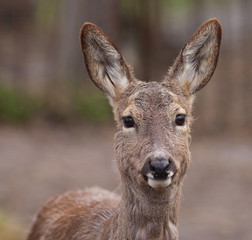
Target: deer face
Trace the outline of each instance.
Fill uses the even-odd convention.
[[[117,118],[119,130],[116,136],[116,140],[115,147],[120,170],[132,177],[141,185],[146,184],[153,188],[158,188],[167,187],[172,183],[177,183],[183,177],[189,161],[190,155],[188,150],[190,134],[191,104],[190,96],[186,96],[186,92],[180,91],[176,93],[172,88],[164,83],[162,84],[154,82],[146,83],[138,82],[130,87],[124,92],[119,100],[115,114]]]
[[[194,93],[204,87],[211,77],[215,69],[218,57],[221,35],[221,27],[216,19],[212,19],[203,24],[183,48],[164,81],[160,83],[154,82],[144,82],[136,80],[121,54],[114,45],[98,27],[89,23],[84,24],[81,31],[81,43],[87,69],[91,78],[96,85],[106,93],[112,106],[119,131],[115,138],[115,148],[120,174],[127,177],[139,185],[157,189],[164,189],[181,182],[186,171],[190,158],[189,146],[190,138],[191,112]]]

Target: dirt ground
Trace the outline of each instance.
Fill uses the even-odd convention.
[[[115,131],[112,127],[101,128],[80,126],[75,127],[41,125],[23,128],[17,127],[0,127],[0,209],[19,221],[27,232],[34,215],[45,200],[49,197],[67,190],[83,188],[96,185],[112,190],[119,191],[118,177],[113,154],[113,135]],[[221,240],[225,239],[234,240],[252,240],[252,187],[252,138],[208,137],[194,137],[191,148],[192,154],[192,162],[184,185],[179,224],[180,240]]]

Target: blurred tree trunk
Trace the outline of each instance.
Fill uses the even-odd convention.
[[[88,21],[96,24],[103,29],[106,34],[116,43],[120,41],[120,26],[119,1],[115,0],[100,0],[99,3],[97,1],[89,0],[82,1],[82,0],[71,1],[63,0],[61,3],[61,10],[60,25],[58,26],[59,32],[59,36],[58,40],[56,44],[58,51],[58,68],[57,72],[58,78],[64,78],[83,79],[83,71],[80,70],[83,69],[83,59],[80,46],[79,39],[79,32],[81,27],[83,23]]]
[[[140,10],[139,21],[137,26],[139,35],[139,51],[140,71],[142,75],[141,78],[148,81],[150,79],[151,69],[151,48],[155,46],[152,46],[151,35],[151,31],[150,16],[149,12],[150,8],[150,1],[148,0],[140,0]]]
[[[26,81],[28,72],[26,63],[27,63],[30,47],[29,43],[32,17],[33,4],[31,0],[28,0],[13,2],[6,0],[0,0],[0,32],[1,36],[0,43],[0,64],[1,80],[13,85],[24,90],[26,87],[27,81]]]
[[[147,0],[139,0],[139,10],[140,8],[139,19],[137,24],[139,44],[139,54],[140,70],[142,79],[146,81],[155,80],[157,74],[160,70],[160,66],[162,59],[165,55],[163,51],[164,45],[164,38],[163,34],[161,30],[161,21],[160,4],[160,0],[155,1]]]
[[[242,26],[241,33],[243,37],[243,42],[241,45],[241,59],[243,60],[242,65],[242,77],[243,81],[242,88],[243,93],[242,94],[242,113],[244,117],[242,126],[245,130],[249,127],[247,126],[252,126],[252,99],[251,95],[252,91],[252,70],[251,66],[252,60],[252,54],[251,56],[252,50],[251,40],[252,36],[251,19],[251,12],[252,4],[251,0],[242,0],[241,2],[242,8],[243,6],[242,13]]]
[[[228,69],[227,73],[229,74],[226,81],[230,82],[228,86],[229,92],[228,100],[225,106],[228,118],[227,128],[229,131],[233,129],[241,129],[244,125],[246,121],[247,115],[251,108],[251,105],[247,110],[246,108],[247,104],[246,103],[249,84],[246,84],[247,80],[246,79],[249,75],[250,67],[246,64],[251,61],[249,61],[248,51],[249,45],[246,44],[247,33],[246,24],[246,1],[242,1],[238,2],[232,2],[231,8],[233,14],[230,14],[230,23],[232,23],[231,28],[232,39],[229,43],[229,47],[231,56],[226,59],[228,65]],[[239,17],[235,19],[235,24],[233,19],[233,15]]]

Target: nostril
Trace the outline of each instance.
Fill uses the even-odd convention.
[[[155,172],[155,163],[154,165],[152,161],[149,162],[150,170],[151,172]]]
[[[169,164],[165,167],[165,171],[169,171],[169,168],[170,164]]]
[[[167,172],[170,166],[170,162],[169,161],[165,161],[164,164],[164,168]]]
[[[155,179],[156,177],[156,170],[154,166],[152,164],[151,166],[151,161],[150,164],[150,170],[149,168],[150,172]]]
[[[177,170],[176,165],[173,159],[169,159],[169,169],[168,170],[174,173],[174,175]]]

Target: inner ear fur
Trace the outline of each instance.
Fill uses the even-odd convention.
[[[175,61],[173,65],[168,72],[168,79],[174,79],[178,81],[193,94],[195,93],[205,86],[211,78],[215,70],[217,63],[218,59],[221,40],[222,31],[220,23],[217,19],[214,18],[207,21],[202,25],[185,45],[182,49],[179,55]]]
[[[130,67],[126,63],[122,55],[118,49],[109,38],[105,35],[103,31],[95,25],[91,23],[85,23],[82,27],[80,31],[80,39],[82,50],[84,57],[86,67],[90,77],[97,87],[106,93],[109,97],[114,98],[118,94],[124,90],[133,79]]]

